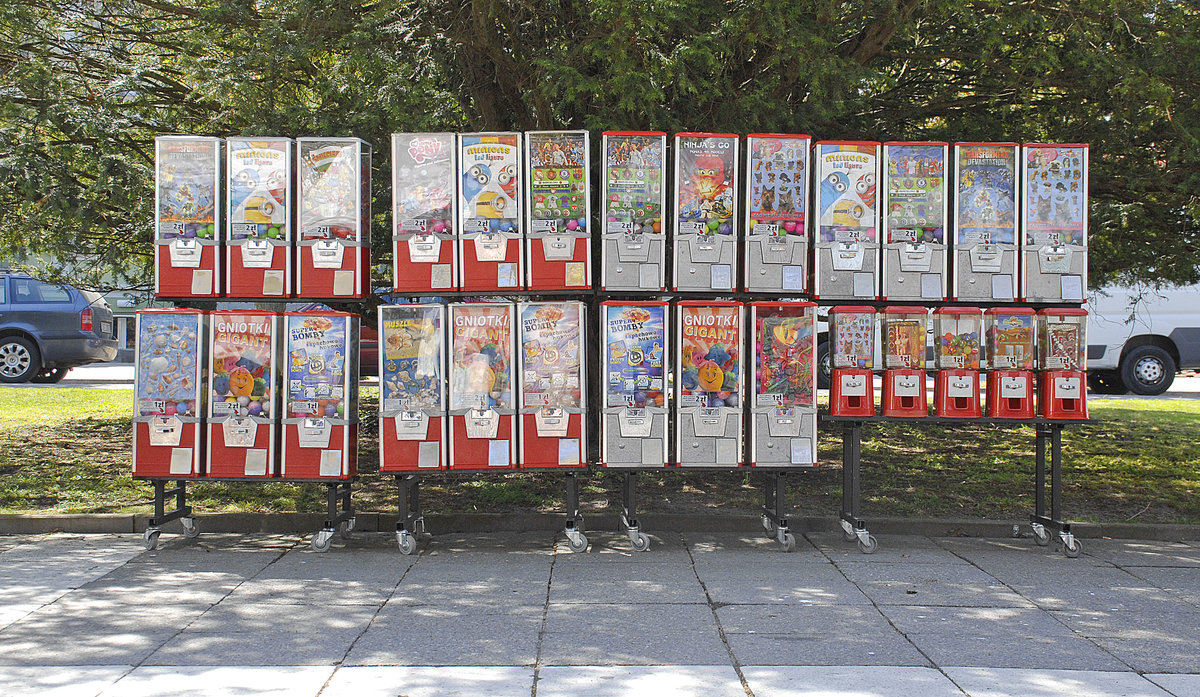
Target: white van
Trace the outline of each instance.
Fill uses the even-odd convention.
[[[1093,392],[1111,394],[1132,393],[1146,395],[1162,394],[1170,387],[1177,371],[1200,368],[1200,284],[1157,289],[1145,286],[1100,288],[1089,292],[1088,356],[1089,387]]]

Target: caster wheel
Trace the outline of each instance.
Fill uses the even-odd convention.
[[[581,532],[585,532],[585,521],[584,516],[580,515],[575,518],[575,528]]]
[[[352,539],[352,532],[356,522],[354,518],[353,518],[339,525],[339,535],[344,540],[348,540]]]
[[[863,554],[872,554],[877,550],[878,546],[876,538],[868,534],[864,540],[860,538],[858,547]]]
[[[588,541],[586,537],[583,533],[577,533],[573,535],[568,535],[567,543],[570,550],[576,553],[584,552],[588,546]]]
[[[1076,541],[1073,537],[1064,543],[1064,547],[1063,550],[1065,555],[1069,558],[1076,558],[1080,556],[1081,552],[1081,546],[1077,539]]]
[[[426,536],[431,534],[426,529],[424,518],[415,518],[412,523],[412,535],[417,536]]]
[[[194,517],[185,517],[180,519],[183,525],[185,538],[190,539],[196,538],[199,534],[199,529]]]
[[[143,543],[146,550],[155,550],[158,544],[161,532],[159,529],[154,528],[145,530],[143,537]]]
[[[638,552],[643,552],[648,550],[650,546],[650,539],[644,534],[639,532],[632,536],[631,537],[631,541],[633,549]]]
[[[855,541],[858,537],[854,531],[848,531],[843,528],[843,537],[844,541],[849,542]]]
[[[761,524],[764,529],[769,535],[773,533],[772,527],[773,528],[772,522],[768,516],[764,514],[760,517]]]
[[[322,553],[330,550],[333,531],[323,530],[313,535],[311,546],[314,552]]]
[[[1033,528],[1034,540],[1038,546],[1047,546],[1052,538],[1042,525]]]
[[[405,532],[405,533],[397,533],[397,541],[400,552],[405,555],[411,555],[416,551],[417,545],[416,537]]]
[[[787,533],[784,537],[783,544],[786,552],[791,553],[796,550],[796,540],[793,534]]]

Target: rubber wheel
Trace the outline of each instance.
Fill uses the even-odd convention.
[[[858,547],[863,554],[872,554],[877,551],[878,545],[877,540],[869,534],[864,541],[860,539]]]
[[[573,552],[578,553],[583,552],[587,549],[588,543],[586,536],[581,533],[576,536],[568,536],[567,540],[568,548]]]
[[[1076,558],[1080,556],[1081,552],[1081,545],[1078,540],[1072,538],[1070,542],[1064,545],[1064,554],[1069,558]]]
[[[1034,528],[1033,531],[1035,543],[1039,546],[1047,546],[1051,539],[1050,533],[1043,528]]]
[[[405,555],[412,555],[416,550],[417,544],[416,539],[412,534],[400,536],[398,540],[399,551]]]
[[[842,532],[844,541],[849,542],[855,541],[857,538],[857,534],[853,532],[847,532],[843,527]]]
[[[643,533],[640,532],[631,538],[631,541],[633,549],[638,552],[643,552],[648,550],[650,546],[650,539]]]
[[[1087,383],[1090,391],[1096,394],[1113,395],[1126,394],[1128,390],[1117,371],[1089,371]]]
[[[827,340],[823,340],[818,344],[816,368],[817,384],[818,389],[830,390],[831,382],[831,362],[829,344]]]
[[[36,346],[29,340],[19,336],[10,336],[0,340],[0,382],[7,383],[23,383],[28,382],[37,375],[41,368],[40,354]]]
[[[1131,350],[1121,361],[1120,378],[1126,387],[1136,395],[1158,395],[1166,391],[1172,385],[1177,368],[1175,361],[1165,349],[1154,345],[1142,345]]]
[[[196,538],[200,533],[199,528],[194,519],[190,519],[189,523],[183,523],[184,534],[185,538],[190,539]],[[183,520],[189,520],[189,519],[180,519]]]
[[[31,382],[42,384],[55,384],[61,381],[69,372],[71,368],[50,368],[42,371],[31,378]]]
[[[791,553],[796,550],[796,540],[793,534],[787,533],[784,540],[784,548],[786,552]]]
[[[143,534],[144,545],[145,549],[150,550],[156,549],[160,538],[161,531],[155,530],[148,530]]]
[[[313,536],[311,544],[313,551],[322,553],[328,551],[331,547],[332,536],[318,533]]]
[[[347,521],[344,522],[339,525],[339,535],[344,540],[348,540],[352,539],[352,534],[356,521],[353,517]]]

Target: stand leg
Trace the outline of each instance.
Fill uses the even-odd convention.
[[[588,546],[588,541],[581,528],[581,517],[579,513],[579,491],[578,476],[575,471],[566,472],[566,493],[565,497],[567,517],[564,531],[566,535],[569,549],[576,553],[585,551]]]
[[[419,476],[415,474],[397,474],[395,478],[398,488],[398,510],[399,514],[396,529],[396,539],[401,553],[407,555],[413,554],[418,548],[419,536],[425,532],[425,523],[420,510],[420,502],[419,498],[420,482]]]
[[[640,527],[636,517],[636,495],[637,473],[624,473],[624,478],[622,486],[622,506],[621,523],[625,528],[634,550],[639,552],[648,550],[650,542],[648,537],[640,531]]]
[[[768,473],[764,489],[764,502],[761,520],[764,528],[769,536],[782,544],[787,552],[795,551],[795,537],[789,530],[788,519],[786,513],[788,506],[786,496],[786,473],[781,471]]]
[[[868,554],[877,550],[877,541],[868,531],[864,520],[859,517],[861,497],[861,444],[862,422],[846,422],[843,428],[843,507],[840,521],[845,540],[850,541],[857,540],[861,552]]]
[[[156,549],[161,533],[162,526],[178,518],[183,526],[185,538],[195,538],[199,533],[199,529],[192,514],[192,509],[187,503],[187,480],[176,480],[175,488],[167,489],[167,480],[152,480],[154,491],[154,515],[149,521],[143,536],[143,542],[146,549]],[[166,511],[167,501],[170,496],[175,497],[175,510]]]
[[[311,544],[313,550],[317,552],[325,552],[330,548],[333,535],[340,529],[344,538],[348,538],[349,534],[355,523],[354,512],[351,501],[352,487],[351,481],[325,483],[326,493],[327,515],[323,529],[314,534]]]

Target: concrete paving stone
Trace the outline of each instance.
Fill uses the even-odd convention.
[[[269,604],[229,599],[209,609],[187,626],[187,632],[268,633],[279,627],[303,628],[304,633],[337,632],[355,630],[364,631],[378,612],[377,606],[339,605]]]
[[[1073,630],[1084,636],[1114,638],[1134,641],[1149,640],[1159,640],[1189,642],[1200,647],[1200,613],[1192,611],[1169,612],[1145,611],[1132,613],[1126,612],[1091,612],[1071,610],[1050,612],[1054,617]]]
[[[159,547],[159,551],[177,551],[190,550],[215,551],[250,552],[270,551],[283,553],[308,543],[308,536],[294,533],[280,534],[256,533],[249,534],[241,533],[204,533],[204,521],[201,515],[196,520],[202,534],[194,538],[186,538],[178,534],[179,529],[172,530],[170,537],[164,537]],[[164,529],[163,535],[169,535]]]
[[[726,639],[740,665],[891,665],[928,666],[929,662],[908,640],[890,628],[869,630],[861,633],[847,632],[826,628],[811,627],[780,634],[727,634]]]
[[[1188,567],[1131,567],[1126,570],[1149,585],[1167,590],[1173,595],[1196,607],[1200,608],[1200,574],[1195,569]]]
[[[1114,655],[1133,670],[1140,672],[1161,672],[1200,673],[1200,656],[1197,652],[1197,642],[1182,642],[1173,637],[1164,637],[1160,639],[1131,640],[1122,638],[1098,637],[1090,640]]]
[[[144,661],[143,665],[178,666],[292,666],[334,665],[343,660],[347,652],[363,631],[363,627],[331,628],[315,623],[310,625],[274,626],[258,632],[232,632],[226,629],[214,632],[186,631],[174,635]]]
[[[1127,670],[1127,666],[1095,643],[1084,638],[1072,636],[995,636],[979,631],[959,635],[935,633],[908,634],[907,638],[937,666],[977,666],[1001,668],[1053,669],[1065,666],[1085,670]]]
[[[40,666],[0,666],[0,693],[8,697],[94,697],[133,669],[133,665],[95,666],[81,666],[56,667]]]
[[[765,531],[751,534],[737,533],[683,533],[683,539],[696,562],[711,560],[743,561],[758,563],[775,563],[828,562],[827,558],[805,535],[793,533],[796,543],[796,550],[790,553],[773,537],[768,537]]]
[[[414,558],[389,551],[344,550],[336,554],[332,551],[324,553],[314,553],[304,548],[289,552],[268,565],[255,575],[255,579],[321,580],[334,581],[360,581],[378,583],[394,586],[415,562]]]
[[[954,584],[961,583],[984,584],[996,584],[995,578],[970,564],[944,564],[914,563],[904,564],[867,562],[869,563],[842,564],[839,568],[851,581],[858,583],[883,581],[918,584],[931,582]]]
[[[578,553],[570,551],[565,534],[560,533],[555,541],[555,553],[556,564],[585,564],[603,562],[634,563],[665,563],[690,561],[690,556],[681,536],[677,533],[664,533],[658,534],[647,531],[642,531],[650,538],[650,548],[643,552],[633,551],[629,535],[623,531],[593,531],[585,530],[585,535],[588,539],[589,547],[586,552]]]
[[[1135,673],[1087,670],[1065,670],[1043,669],[1034,671],[1006,668],[950,667],[942,671],[971,697],[1116,697],[1168,697],[1167,693]]]
[[[550,587],[549,602],[572,603],[707,603],[707,597],[691,566],[686,564],[620,564],[612,563],[598,569],[593,565],[556,565]]]
[[[706,604],[652,605],[550,604],[547,611],[545,634],[542,644],[541,661],[543,665],[721,665],[729,662],[729,654],[722,642],[710,608]]]
[[[1053,610],[1110,613],[1132,613],[1147,612],[1168,613],[1178,611],[1192,612],[1193,608],[1167,590],[1155,587],[1107,587],[1098,584],[1094,585],[1081,580],[1080,585],[1033,586],[1013,585],[1013,589],[1043,609]]]
[[[92,598],[73,599],[68,595],[27,615],[5,629],[0,638],[10,633],[40,634],[51,640],[56,638],[128,633],[143,631],[178,631],[187,626],[212,606],[206,603],[177,603],[170,605],[149,606],[126,603],[110,603]]]
[[[990,583],[943,581],[935,575],[928,575],[923,578],[915,577],[910,581],[876,581],[860,582],[857,587],[877,605],[908,605],[981,607],[1034,607],[1033,603],[996,580]]]
[[[870,604],[870,599],[853,583],[831,564],[821,565],[812,564],[794,565],[779,564],[759,565],[743,565],[737,567],[697,568],[697,572],[712,601],[725,604],[796,604],[853,605]]]
[[[997,639],[1017,639],[1034,636],[1050,636],[1073,637],[1075,633],[1050,613],[1035,608],[917,606],[880,606],[880,610],[897,629],[907,635],[920,634],[933,634],[947,636],[962,636],[976,634]]]
[[[1083,551],[1085,555],[1101,559],[1120,566],[1200,567],[1200,548],[1179,542],[1168,542],[1133,540],[1101,540],[1084,540]]]
[[[211,573],[234,574],[249,578],[256,575],[284,553],[276,550],[258,551],[218,550],[209,551],[199,548],[180,548],[148,551],[130,560],[125,566],[131,572],[142,569],[161,574],[175,571],[191,573]]]
[[[320,581],[255,577],[245,582],[226,596],[226,601],[246,602],[266,604],[339,605],[360,605],[379,606],[388,600],[396,589],[394,584],[339,580],[324,580]]]
[[[916,694],[925,697],[963,697],[963,692],[941,673],[931,668],[904,666],[863,666],[847,667],[825,666],[769,666],[743,666],[742,673],[751,692],[757,697],[911,697]]]
[[[107,595],[119,598],[136,598],[147,604],[186,602],[202,602],[215,603],[247,581],[247,577],[239,574],[205,571],[196,572],[174,569],[163,569],[139,565],[126,566],[86,584],[72,592],[100,596]]]
[[[25,538],[28,544],[14,546],[3,552],[5,561],[23,558],[71,557],[86,552],[89,557],[98,563],[106,563],[120,560],[143,551],[140,535],[128,534],[91,534],[53,533],[32,539]]]
[[[1081,565],[1076,567],[1062,566],[1046,566],[1024,562],[997,564],[985,562],[976,564],[982,571],[1007,584],[1014,586],[1041,586],[1049,588],[1070,587],[1136,587],[1149,585],[1124,569],[1111,566],[1097,566]]]
[[[938,538],[937,543],[946,550],[990,570],[989,566],[1008,567],[1016,565],[1026,568],[1057,568],[1076,569],[1093,566],[1112,567],[1112,563],[1100,558],[1084,555],[1074,559],[1068,558],[1053,544],[1043,547],[1037,546],[1031,537],[1018,539],[1006,538]],[[1082,540],[1085,550],[1092,540]]]
[[[483,694],[492,697],[528,697],[532,692],[534,673],[533,667],[481,666],[446,666],[430,667],[386,666],[345,666],[337,669],[319,697],[395,697],[400,694],[409,697],[478,697]]]
[[[23,604],[6,604],[0,604],[0,630],[18,621],[42,606],[43,605],[35,603]]]
[[[356,641],[343,665],[484,666],[531,666],[536,662],[539,631],[542,624],[542,613],[520,612],[501,614],[485,614],[463,606],[454,608],[389,606],[382,610],[365,633]]]
[[[928,563],[965,564],[970,563],[942,547],[932,538],[921,536],[897,535],[874,535],[878,543],[877,551],[869,555],[863,554],[855,541],[845,541],[841,532],[833,533],[807,533],[806,536],[823,554],[836,563],[864,563],[877,564],[890,562],[901,563]]]
[[[24,607],[31,606],[35,608],[53,601],[72,590],[68,588],[48,587],[47,586],[24,582],[20,583],[0,581],[0,612],[9,607]]]
[[[1143,677],[1164,688],[1176,697],[1200,697],[1200,675],[1192,674],[1147,674]]]
[[[656,697],[744,697],[746,693],[736,672],[728,665],[636,666],[600,666],[544,667],[539,670],[536,694],[540,697],[577,697],[584,695],[595,697],[641,697],[649,695]]]
[[[0,632],[0,665],[9,666],[126,665],[139,665],[165,642],[178,633],[178,629],[114,629],[98,624],[84,625],[74,625],[86,633],[75,635],[66,635],[38,627],[21,627],[11,625]]]
[[[725,634],[785,634],[794,632],[817,631],[831,633],[837,636],[886,630],[894,632],[885,616],[875,607],[868,605],[794,605],[773,604],[769,605],[727,605],[716,608],[717,617]]]
[[[490,561],[498,563],[509,557],[514,559],[526,556],[553,556],[557,532],[546,531],[526,532],[465,534],[461,533],[440,534],[434,531],[434,536],[422,552],[421,557],[442,557],[460,555],[468,552],[474,555],[492,555],[498,558]]]
[[[149,666],[138,667],[102,693],[100,697],[159,697],[163,695],[187,695],[191,697],[227,697],[231,695],[254,695],[258,697],[316,697],[333,671],[332,667],[298,665],[282,667],[260,666],[251,667],[178,665],[169,667]]]
[[[403,605],[453,603],[461,602],[503,604],[517,603],[526,604],[544,604],[550,579],[550,564],[533,566],[524,565],[462,564],[447,566],[422,562],[409,571],[394,592],[389,602]]]

